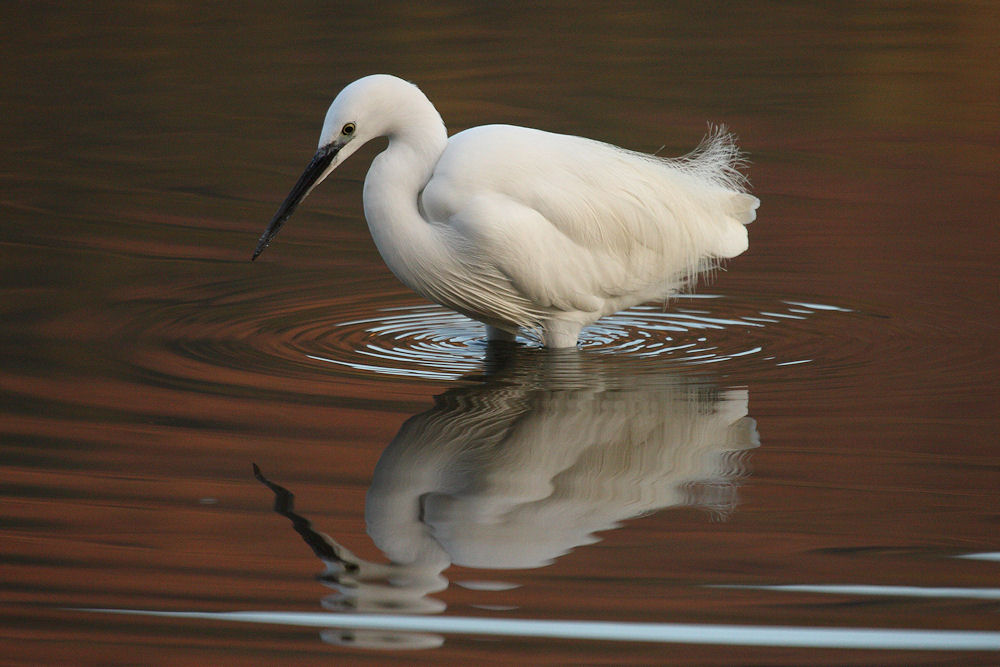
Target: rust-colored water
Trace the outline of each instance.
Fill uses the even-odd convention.
[[[243,5],[237,10],[164,2],[68,8],[42,3],[5,3],[0,11],[0,182],[0,401],[0,640],[5,664],[923,664],[996,664],[1000,562],[956,556],[1000,552],[1000,268],[998,9],[994,3],[583,3],[552,10],[505,2],[492,7],[450,3]],[[313,194],[265,256],[248,262],[256,238],[310,156],[328,102],[345,82],[382,70],[420,83],[453,131],[488,122],[511,122],[589,136],[637,149],[678,155],[696,144],[708,121],[728,123],[751,155],[754,190],[763,202],[748,252],[690,298],[622,314],[590,330],[580,352],[559,355],[529,348],[498,357],[486,351],[478,326],[407,293],[380,262],[362,218],[360,184],[375,147],[362,151]],[[887,647],[799,646],[794,631],[766,647],[727,643],[725,626],[809,629],[962,630],[994,649]],[[703,639],[640,641],[499,635],[507,618],[716,628]],[[417,633],[350,626],[364,618],[486,619],[473,633],[431,623]],[[268,622],[81,611],[269,612]],[[290,619],[283,612],[327,613],[326,629]],[[790,586],[878,586],[874,589],[768,589]]]

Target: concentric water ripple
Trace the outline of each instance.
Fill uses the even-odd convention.
[[[205,389],[207,384],[217,385],[214,390],[231,392],[240,387],[256,393],[289,391],[288,379],[322,383],[343,376],[371,377],[375,375],[450,380],[481,371],[488,351],[483,325],[435,304],[414,304],[416,296],[405,292],[386,293],[384,285],[359,277],[333,295],[327,282],[298,278],[280,285],[264,278],[188,286],[166,296],[130,298],[119,303],[107,327],[128,340],[141,339],[148,343],[134,348],[128,362],[145,383]],[[656,305],[640,306],[606,318],[584,330],[580,340],[583,352],[626,362],[630,372],[643,372],[643,368],[711,367],[721,373],[738,369],[756,374],[809,363],[811,374],[835,375],[870,362],[870,347],[876,343],[871,322],[885,322],[850,308],[799,301],[716,294],[683,296],[672,299],[666,310]],[[517,339],[525,348],[540,347],[530,333]]]
[[[838,306],[784,301],[763,309],[720,295],[689,295],[676,298],[667,311],[654,306],[639,306],[608,317],[582,331],[580,348],[590,352],[640,358],[662,357],[684,365],[704,365],[750,359],[777,366],[812,363],[811,354],[816,350],[802,333],[809,330],[802,325],[817,315],[853,312]],[[485,355],[486,344],[482,325],[435,304],[384,308],[371,317],[338,323],[328,342],[335,336],[340,345],[328,352],[314,352],[307,355],[313,360],[384,374],[450,379],[478,369]],[[809,349],[796,350],[794,345],[786,345],[780,353],[770,348],[783,329],[786,337],[794,331],[799,343]],[[531,334],[519,336],[518,342],[531,348],[541,345]],[[821,329],[813,328],[812,339],[824,335]]]

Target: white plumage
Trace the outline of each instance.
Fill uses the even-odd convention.
[[[390,75],[372,75],[351,83],[335,98],[326,116],[317,154],[274,217],[255,250],[256,259],[303,198],[341,162],[369,139],[387,135],[389,147],[374,159],[363,186],[365,215],[378,250],[392,271],[415,292],[487,324],[490,339],[511,340],[519,328],[536,330],[547,347],[573,347],[583,326],[607,315],[643,302],[665,299],[692,283],[698,274],[747,250],[746,225],[754,220],[759,200],[748,194],[734,137],[722,128],[713,130],[694,152],[671,160],[634,152],[590,139],[507,125],[479,126],[448,137],[440,115],[418,87]]]

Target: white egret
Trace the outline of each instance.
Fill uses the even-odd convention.
[[[253,252],[256,260],[300,202],[345,159],[371,138],[389,137],[388,147],[374,159],[364,182],[364,210],[371,234],[386,264],[403,283],[425,297],[486,324],[490,340],[513,340],[519,328],[535,330],[548,347],[574,347],[582,328],[604,316],[643,302],[667,299],[723,260],[741,254],[748,246],[745,225],[755,220],[759,199],[748,194],[734,137],[722,128],[713,130],[692,153],[672,160],[634,152],[590,139],[507,125],[488,125],[468,129],[449,138],[439,112],[416,86],[391,75],[369,75],[350,84],[337,95],[326,115],[317,152],[279,209]]]

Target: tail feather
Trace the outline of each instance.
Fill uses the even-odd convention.
[[[753,222],[756,218],[756,211],[760,204],[760,200],[752,195],[741,193],[731,195],[729,202],[729,213],[736,221],[742,224],[747,225]]]

